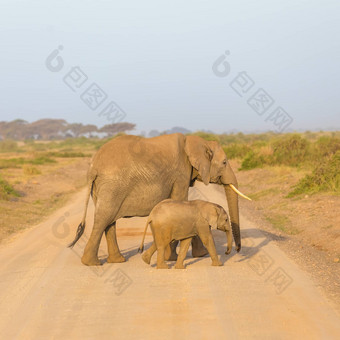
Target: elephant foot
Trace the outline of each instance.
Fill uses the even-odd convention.
[[[125,257],[120,254],[116,255],[111,255],[107,258],[107,262],[110,263],[121,263],[126,261]]]
[[[91,266],[98,266],[102,265],[101,261],[96,257],[89,257],[85,255],[83,255],[81,259],[81,261],[84,265]]]
[[[185,266],[182,264],[177,264],[176,262],[175,269],[185,269]]]
[[[157,264],[157,269],[169,269],[169,266],[167,264],[163,263],[164,264]]]
[[[192,255],[194,258],[197,257],[203,257],[207,255],[208,253],[207,249],[204,247],[202,248],[197,249],[193,248],[192,251]]]
[[[223,266],[223,263],[221,261],[217,260],[212,262],[212,266]]]
[[[150,264],[151,258],[147,253],[143,253],[145,254],[142,254],[142,258],[145,263]]]

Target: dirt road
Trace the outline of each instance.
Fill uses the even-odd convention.
[[[72,250],[65,247],[73,238],[83,210],[84,191],[75,197],[72,203],[57,212],[45,222],[18,236],[0,249],[0,339],[9,339],[223,339],[253,338],[264,339],[340,339],[340,319],[334,308],[325,299],[320,289],[314,286],[310,278],[295,265],[268,237],[249,221],[241,217],[243,249],[238,255],[234,250],[229,256],[224,255],[227,239],[222,232],[214,231],[215,242],[224,267],[212,267],[210,258],[193,259],[188,253],[187,270],[158,270],[154,269],[155,255],[151,266],[146,265],[137,252],[146,218],[123,219],[118,222],[118,243],[128,262],[120,264],[106,264],[96,268],[83,266],[80,262],[80,256],[93,222],[93,205],[88,212],[86,234]],[[190,198],[203,198],[227,206],[223,193],[215,186],[206,187],[199,183],[191,191]],[[107,252],[105,240],[101,244],[100,258],[105,262]],[[147,248],[152,238],[149,233],[146,240]]]

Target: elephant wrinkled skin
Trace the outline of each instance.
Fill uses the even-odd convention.
[[[91,194],[95,205],[95,213],[93,229],[84,251],[82,263],[86,265],[101,265],[98,256],[98,249],[103,233],[105,232],[109,254],[107,262],[124,262],[125,258],[120,253],[116,238],[116,221],[120,218],[136,216],[148,216],[156,204],[168,198],[176,200],[188,200],[188,188],[194,184],[195,180],[203,181],[206,185],[210,183],[217,183],[224,186],[228,203],[231,224],[237,252],[241,247],[241,240],[239,222],[238,196],[229,184],[238,188],[237,181],[224,152],[219,143],[214,141],[207,141],[197,136],[187,136],[178,133],[151,138],[145,138],[129,135],[120,136],[111,140],[100,148],[93,158],[88,173],[88,190],[85,202],[85,211],[74,241],[68,246],[72,247],[82,235],[85,228],[85,221],[88,202]],[[199,256],[203,254],[193,246],[193,255]]]

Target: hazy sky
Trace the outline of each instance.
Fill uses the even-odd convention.
[[[113,100],[127,114],[124,120],[137,124],[137,131],[162,130],[176,126],[182,126],[191,130],[206,129],[222,132],[235,129],[245,131],[274,129],[279,127],[267,118],[279,106],[292,117],[291,129],[311,129],[340,128],[340,1],[301,1],[295,0],[275,1],[271,0],[243,1],[86,1],[82,0],[62,1],[2,1],[0,3],[0,33],[1,107],[0,120],[24,119],[30,121],[42,118],[63,118],[70,122],[92,123],[100,126],[109,123],[106,117],[97,115]],[[108,96],[102,104],[93,100],[90,104],[99,107],[91,109],[79,98],[95,82]],[[256,91],[261,88],[275,101],[262,115],[250,107],[252,95],[258,101]],[[59,54],[64,64],[58,72],[52,72],[46,66],[46,59],[59,46],[63,47]],[[225,62],[231,71],[223,77],[216,76],[212,69],[213,63],[228,50]],[[79,86],[74,92],[62,81],[72,67],[79,67],[65,79]],[[243,96],[238,95],[229,84],[236,78],[233,84]],[[224,65],[217,69],[223,73]],[[241,79],[239,72],[246,72]],[[59,65],[57,60],[52,66]]]

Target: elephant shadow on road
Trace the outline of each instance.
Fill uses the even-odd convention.
[[[246,261],[254,256],[261,251],[261,249],[272,241],[278,241],[278,242],[286,240],[286,237],[277,235],[270,232],[252,228],[242,230],[242,248],[239,254],[243,257],[237,261],[239,262]]]

